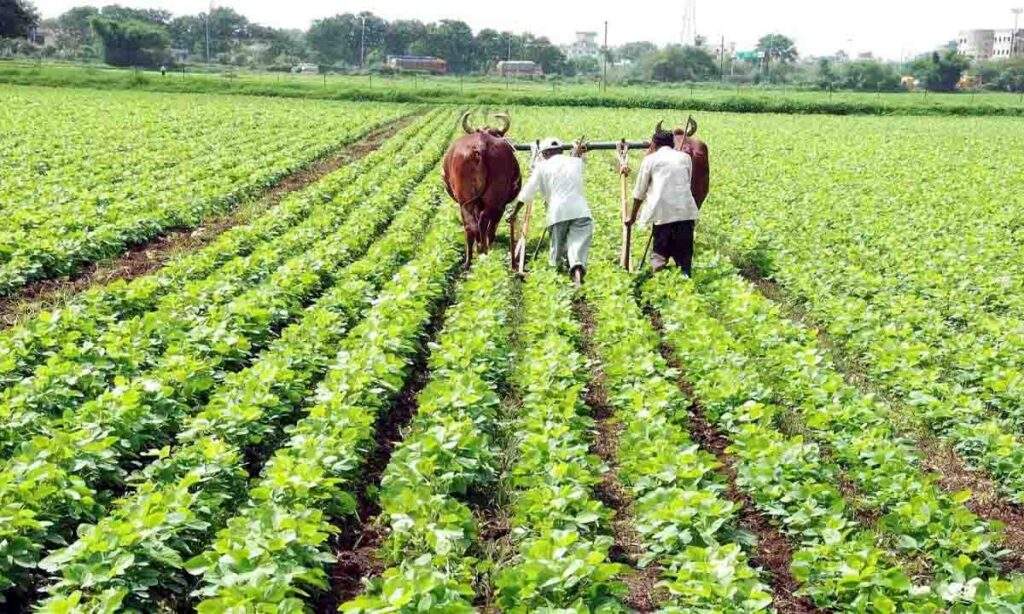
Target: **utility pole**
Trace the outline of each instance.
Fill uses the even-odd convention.
[[[1010,9],[1014,16],[1014,26],[1011,32],[1010,49],[1010,58],[1014,57],[1017,51],[1016,44],[1016,38],[1019,26],[1019,19],[1021,14],[1024,13],[1024,9],[1020,8]]]
[[[366,20],[366,16],[363,14],[362,19],[361,35],[360,54],[360,68],[364,68],[365,52],[365,42]]]
[[[210,20],[213,8],[213,1],[211,0],[209,4],[209,7],[205,22],[205,41],[206,59],[206,63],[210,64]]]
[[[603,52],[604,58],[603,81],[603,87],[606,92],[607,88],[608,62],[609,51],[608,44],[608,22],[607,19],[604,23],[604,43]]]
[[[720,80],[724,81],[725,77],[724,73],[725,53],[725,38],[723,33],[721,38],[720,57]]]

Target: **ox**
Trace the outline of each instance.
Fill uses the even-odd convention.
[[[504,124],[498,129],[486,127],[472,129],[469,123],[470,112],[465,112],[460,120],[465,133],[451,145],[445,155],[443,163],[443,177],[448,194],[459,206],[465,234],[465,263],[467,267],[471,264],[475,246],[481,254],[488,252],[495,238],[496,232],[507,205],[515,199],[521,188],[521,172],[513,147],[504,137],[511,125],[507,114],[494,115]]]
[[[683,128],[676,128],[673,132],[675,139],[675,149],[688,154],[692,160],[691,190],[698,209],[702,206],[709,193],[710,187],[710,167],[708,146],[702,141],[694,137],[697,131],[697,123],[691,115]],[[660,130],[661,123],[657,126]]]

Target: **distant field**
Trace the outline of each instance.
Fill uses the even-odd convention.
[[[82,264],[109,257],[171,229],[194,228],[211,214],[227,210],[249,194],[347,142],[351,142],[383,122],[410,112],[407,106],[218,96],[198,97],[186,95],[0,86],[0,148],[5,152],[0,161],[0,212],[0,294],[10,293],[27,282],[72,273]]]
[[[0,62],[0,82],[62,86],[78,86],[188,92],[233,93],[296,97],[413,102],[595,106],[696,109],[714,111],[841,114],[881,114],[1024,115],[1024,97],[1006,93],[951,94],[915,93],[874,93],[802,91],[784,88],[730,87],[716,84],[639,86],[610,86],[604,91],[597,82],[586,84],[541,81],[422,76],[383,77],[379,76],[303,75],[238,72],[219,74],[170,73],[164,77],[155,72],[136,73],[107,68],[44,64],[39,67],[21,62]]]

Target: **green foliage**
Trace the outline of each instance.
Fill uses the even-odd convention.
[[[154,67],[166,62],[170,39],[165,29],[142,21],[134,20],[119,20],[103,17],[93,17],[90,22],[103,47],[103,58],[106,63],[115,66],[129,67],[133,66]]]
[[[30,29],[38,24],[40,18],[38,10],[29,0],[1,0],[0,5],[0,38],[24,38],[28,33]]]
[[[764,56],[762,60],[765,65],[769,65],[773,63],[789,64],[796,61],[799,54],[792,39],[784,35],[777,33],[772,33],[761,37],[758,42],[755,49]]]
[[[969,67],[969,61],[958,53],[954,48],[941,52],[937,51],[927,56],[917,59],[911,66],[914,76],[920,80],[924,87],[931,91],[944,92],[954,92],[964,72]]]
[[[645,59],[645,73],[648,79],[665,82],[694,81],[706,80],[715,76],[718,71],[718,67],[713,57],[706,51],[700,47],[671,45]]]

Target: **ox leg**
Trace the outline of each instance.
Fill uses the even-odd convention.
[[[465,240],[464,269],[469,269],[472,263],[474,246],[474,236],[476,231],[472,224],[472,214],[470,213],[468,218],[465,207],[460,207],[460,214],[464,228]]]

